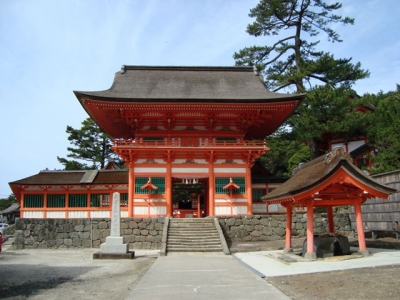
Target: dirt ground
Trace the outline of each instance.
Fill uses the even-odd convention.
[[[71,250],[21,250],[17,251],[7,250],[7,245],[0,255],[0,299],[100,299],[123,299],[129,294],[131,289],[147,271],[155,261],[157,253],[153,251],[143,252],[132,260],[93,260],[91,255],[99,249]],[[265,279],[292,299],[298,300],[327,299],[400,299],[400,261],[399,265],[384,267],[370,268],[270,278]],[[275,250],[284,247],[284,241],[240,243],[234,243],[230,245],[232,252],[238,252],[264,250]],[[384,239],[373,241],[366,240],[368,247],[380,247],[396,249],[400,248],[400,240],[390,239]],[[298,247],[302,245],[302,239],[293,239],[293,246]]]
[[[6,249],[0,253],[0,299],[96,299],[125,299],[132,288],[147,271],[156,260],[157,254],[148,253],[144,256],[138,256],[132,260],[93,260],[91,255],[99,249],[59,250],[34,250],[30,249],[14,251]]]
[[[279,289],[290,298],[296,300],[347,299],[345,300],[360,299],[400,299],[400,287],[399,283],[400,273],[400,260],[399,265],[371,268],[347,270],[280,277],[268,278],[265,279]],[[243,243],[233,243],[230,248],[235,252],[240,252],[258,250],[275,250],[284,248],[284,241],[275,241],[271,242]],[[393,249],[400,249],[400,241],[393,238],[383,238],[374,240],[366,239],[367,247]],[[292,246],[295,248],[300,248],[304,239],[292,239]],[[356,239],[349,239],[352,246],[358,246]]]

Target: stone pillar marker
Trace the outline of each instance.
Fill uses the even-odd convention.
[[[129,244],[124,242],[123,238],[121,235],[121,222],[120,199],[120,193],[116,192],[113,193],[112,208],[112,216],[110,226],[110,236],[106,237],[106,242],[100,245],[100,252],[94,254],[92,258],[100,258],[111,259],[126,258],[130,259],[134,257],[134,252],[129,252]]]

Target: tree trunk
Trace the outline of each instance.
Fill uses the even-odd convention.
[[[310,152],[312,159],[314,159],[318,157],[322,154],[318,146],[318,143],[316,139],[312,139],[308,141],[308,144]]]

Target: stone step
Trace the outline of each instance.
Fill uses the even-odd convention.
[[[204,222],[202,223],[209,222],[214,222],[213,219],[207,218],[171,218],[170,220],[170,224],[172,222]]]
[[[200,228],[198,229],[205,228],[215,228],[215,224],[210,224],[206,223],[202,224],[198,224],[182,223],[175,223],[173,224],[169,224],[169,228]]]
[[[220,240],[218,238],[206,239],[187,238],[186,238],[168,238],[168,243],[171,242],[190,242],[203,243],[216,242],[220,243]]]
[[[214,219],[195,219],[188,218],[184,219],[170,219],[169,224],[167,242],[166,251],[173,252],[222,252],[223,250],[218,230],[217,230]]]
[[[216,248],[207,248],[202,247],[197,248],[191,247],[183,247],[177,248],[173,247],[173,248],[167,246],[167,251],[174,252],[220,252],[222,251],[222,247]]]
[[[169,234],[168,237],[170,238],[174,238],[191,239],[189,238],[196,239],[204,239],[204,240],[208,239],[219,238],[219,235],[217,234],[207,234],[209,235],[200,234],[196,235],[192,234]]]
[[[180,234],[187,235],[194,234],[192,235],[205,234],[214,234],[219,232],[215,229],[199,230],[195,230],[177,229],[171,229],[167,232],[170,234]]]
[[[175,245],[180,245],[184,246],[185,245],[195,246],[199,246],[201,247],[207,245],[213,246],[217,246],[221,247],[221,241],[200,241],[202,242],[196,241],[168,241],[168,245],[170,246]]]

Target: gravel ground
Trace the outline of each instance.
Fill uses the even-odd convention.
[[[147,271],[154,262],[158,255],[158,251],[137,251],[135,260],[93,260],[92,255],[99,249],[59,250],[31,250],[22,250],[14,251],[6,248],[0,253],[0,299],[97,299],[124,299],[129,293],[132,288]]]
[[[136,258],[132,260],[93,260],[92,255],[99,249],[59,250],[22,250],[14,251],[9,249],[12,240],[8,240],[0,255],[0,299],[99,299],[125,299],[133,287],[152,265],[158,255],[158,251],[136,251]],[[400,265],[386,267],[370,268],[280,277],[266,279],[292,299],[300,300],[319,299],[400,299],[400,288],[397,281],[400,276]],[[265,250],[275,250],[284,246],[284,241],[272,242],[234,243],[230,245],[233,252]],[[371,241],[367,240],[368,247],[377,247],[399,249],[400,241],[393,239]],[[302,245],[302,239],[295,239],[293,245]]]

